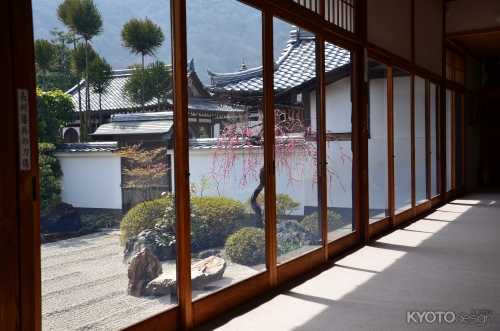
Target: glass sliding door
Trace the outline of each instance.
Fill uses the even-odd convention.
[[[174,146],[171,133],[176,114],[171,101],[172,79],[169,0],[157,1],[155,6],[145,6],[141,1],[117,2],[89,1],[68,11],[74,1],[48,1],[33,0],[33,15],[36,55],[41,208],[41,284],[42,330],[120,330],[177,305],[176,272],[176,225],[173,182]],[[93,23],[91,35],[73,27],[74,16]],[[148,30],[150,42],[146,45],[137,37]],[[168,280],[163,288],[154,287],[159,278]],[[84,43],[83,36],[91,40]]]
[[[325,42],[325,77],[326,83],[325,90],[326,146],[327,172],[328,240],[332,241],[352,232],[354,228],[353,205],[353,178],[352,174],[353,168],[352,141],[352,101],[351,85],[352,65],[350,52],[329,42]]]
[[[452,122],[454,107],[454,92],[450,90],[446,90],[446,107],[445,109],[446,139],[445,143],[446,147],[446,192],[453,190],[452,176],[453,154],[453,125],[453,120]]]
[[[369,211],[370,223],[383,219],[389,216],[388,192],[388,103],[387,78],[388,73],[386,65],[369,59],[368,66],[369,92],[368,117],[369,122],[368,151],[369,155],[368,162],[369,198]]]
[[[455,118],[454,122],[455,128],[455,132],[454,136],[455,142],[455,175],[455,187],[458,189],[462,187],[464,183],[463,172],[463,146],[464,126],[463,119],[464,121],[463,113],[463,109],[464,95],[459,93],[456,94],[455,111]]]
[[[260,11],[235,0],[221,2],[213,1],[187,0],[188,94],[189,165],[191,196],[191,270],[193,299],[197,299],[259,273],[265,269],[264,193],[265,189],[264,160],[262,54],[262,16]],[[224,31],[224,41],[220,37],[220,31]]]
[[[439,185],[438,181],[439,175],[439,114],[438,110],[439,108],[439,86],[433,83],[430,83],[430,89],[429,93],[430,103],[429,115],[430,121],[430,151],[431,191],[431,197],[436,197],[439,193]]]
[[[426,141],[426,81],[418,76],[415,76],[414,90],[415,104],[414,122],[415,124],[415,197],[417,205],[427,199],[427,164]]]
[[[412,194],[411,189],[412,185],[411,160],[411,75],[404,71],[394,67],[393,74],[393,113],[394,143],[394,179],[395,207],[396,213],[409,209],[412,204]]]
[[[317,123],[319,105],[316,101],[318,94],[318,82],[316,78],[316,39],[314,34],[300,27],[296,27],[275,17],[274,22],[275,59],[274,82],[276,194],[277,240],[278,263],[285,262],[322,245],[322,232],[318,201],[318,165],[317,161],[318,149]],[[289,34],[287,40],[280,37],[282,30]]]

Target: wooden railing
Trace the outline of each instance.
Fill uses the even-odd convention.
[[[296,3],[306,8],[319,15],[323,15],[324,19],[340,28],[349,32],[355,33],[355,18],[356,0],[292,0]]]

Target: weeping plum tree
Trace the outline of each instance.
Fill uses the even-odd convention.
[[[263,146],[264,141],[262,125],[241,124],[228,125],[223,129],[218,139],[218,146],[214,151],[211,177],[216,180],[227,178],[236,167],[241,167],[240,185],[247,185],[251,179],[258,180],[258,184],[253,191],[250,200],[250,205],[255,215],[257,227],[263,227],[264,221],[262,206],[259,202],[266,185],[266,175],[261,156],[251,151]],[[300,181],[305,174],[312,171],[316,173],[316,166],[318,158],[317,141],[317,133],[306,127],[301,119],[288,116],[286,109],[275,109],[275,142],[274,146],[275,152],[275,166],[282,173],[286,175],[289,183]],[[342,186],[342,180],[332,167],[327,167],[327,174],[330,178],[334,177]],[[350,156],[341,149],[339,151],[342,162],[352,160]],[[290,209],[296,209],[298,205],[293,205]],[[312,178],[318,178],[314,174]],[[240,162],[236,161],[239,156]]]

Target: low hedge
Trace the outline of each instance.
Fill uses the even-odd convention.
[[[245,227],[230,235],[227,239],[225,245],[225,252],[232,262],[239,263],[239,264],[251,266],[265,262],[265,233],[263,229],[252,227]]]
[[[244,205],[237,200],[221,197],[191,197],[191,231],[192,247],[193,251],[198,251],[210,248],[219,247],[223,246],[227,237],[232,233],[237,230],[239,222],[244,216]],[[173,233],[175,233],[175,216],[174,199],[172,195],[167,195],[166,197],[141,203],[130,210],[123,219],[121,225],[121,229],[122,243],[135,236],[144,230],[153,228],[156,224],[165,226]]]
[[[140,203],[129,210],[123,218],[120,224],[120,233],[122,244],[123,244],[129,239],[137,235],[144,230],[149,229],[153,229],[155,225],[166,217],[166,211],[169,209],[173,209],[174,200],[172,195],[167,195],[158,199],[146,201]]]

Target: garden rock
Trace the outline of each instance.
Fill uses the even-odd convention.
[[[156,228],[149,230],[145,230],[141,232],[135,237],[128,240],[125,246],[124,255],[124,259],[127,260],[132,256],[133,256],[144,248],[147,248],[161,261],[171,260],[176,258],[176,240],[174,235],[167,232],[167,230],[163,228]]]
[[[129,280],[128,287],[128,294],[137,297],[144,295],[146,285],[152,280],[159,276],[162,272],[162,267],[159,260],[151,252],[148,248],[143,248],[141,251],[134,255],[130,261],[128,268],[128,276]]]
[[[219,249],[215,249],[209,249],[201,251],[197,254],[198,258],[203,259],[207,258],[211,256],[216,256],[220,257],[221,255],[221,250]]]
[[[222,278],[224,272],[226,267],[226,261],[222,258],[215,256],[211,256],[193,264],[191,268],[192,288],[195,289],[201,289],[205,286],[212,282],[216,281]]]
[[[299,248],[305,245],[313,245],[317,243],[320,239],[317,235],[313,234],[306,229],[302,224],[297,221],[293,220],[280,220],[277,226],[277,236],[279,253],[284,254]]]
[[[60,203],[55,206],[50,208],[47,212],[42,215],[41,216],[40,224],[42,233],[56,233],[60,234],[65,233],[74,233],[80,231],[82,227],[82,225],[79,211],[70,204]]]
[[[168,274],[164,273],[159,276],[148,283],[145,290],[145,294],[149,296],[154,296],[158,297],[176,293],[176,279],[174,279]]]

